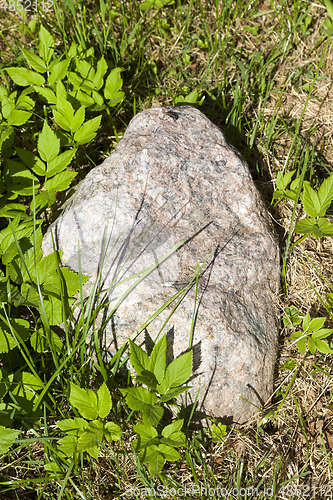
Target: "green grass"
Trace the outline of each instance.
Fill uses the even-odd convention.
[[[271,2],[228,0],[179,2],[159,8],[141,9],[138,0],[88,2],[54,1],[52,10],[44,12],[40,1],[38,11],[0,10],[0,84],[13,90],[23,91],[9,79],[6,67],[27,67],[22,48],[38,54],[39,32],[41,24],[55,40],[54,56],[68,57],[73,42],[85,50],[94,47],[96,63],[103,55],[108,65],[107,75],[115,67],[122,68],[124,98],[112,105],[90,112],[89,119],[102,115],[97,135],[88,143],[80,145],[67,170],[76,173],[71,188],[94,166],[100,164],[121,138],[131,118],[137,113],[151,106],[175,104],[196,90],[192,100],[225,134],[228,141],[238,149],[247,161],[257,186],[270,209],[280,243],[282,261],[281,318],[287,307],[294,306],[301,317],[325,317],[327,329],[333,325],[332,303],[327,295],[333,291],[331,276],[333,266],[331,238],[307,238],[295,246],[301,235],[295,234],[295,224],[304,217],[302,184],[308,180],[316,191],[332,172],[333,150],[331,142],[332,78],[331,62],[333,9],[330,2],[291,1]],[[0,270],[1,299],[0,322],[6,325],[17,346],[0,355],[0,425],[18,432],[16,441],[0,459],[0,499],[100,499],[121,497],[130,485],[136,486],[132,498],[145,498],[143,488],[166,487],[169,492],[166,498],[180,498],[178,488],[193,486],[198,498],[299,498],[300,491],[312,498],[328,498],[333,475],[332,388],[332,355],[318,352],[301,354],[291,336],[298,327],[281,325],[279,362],[274,393],[260,415],[238,429],[228,428],[220,440],[213,440],[207,428],[196,428],[193,421],[183,429],[188,438],[185,446],[180,448],[181,460],[167,462],[157,480],[151,477],[145,464],[141,463],[132,447],[138,413],[129,409],[118,389],[129,383],[119,375],[120,356],[106,363],[98,349],[98,328],[94,328],[97,311],[92,300],[84,305],[81,297],[82,314],[73,315],[66,288],[58,285],[64,322],[61,328],[54,325],[40,298],[45,292],[46,281],[30,278],[39,308],[17,302],[11,296],[16,286],[3,255]],[[98,460],[81,451],[76,462],[64,461],[56,450],[56,441],[63,436],[56,424],[61,419],[79,417],[77,409],[69,401],[69,382],[86,389],[98,389],[104,381],[108,384],[113,400],[111,420],[119,424],[123,433],[119,441],[103,441]],[[18,147],[41,155],[36,141],[46,115],[53,130],[57,130],[49,105],[36,92],[29,94],[36,104],[30,118],[23,125],[14,125],[15,143],[3,148],[0,190],[0,232],[9,225],[4,211],[12,203],[20,203],[33,222],[33,192],[9,199],[5,170],[12,148]],[[35,241],[30,273],[38,262],[38,220],[44,233],[71,192],[67,187],[35,214],[35,227],[28,237]],[[277,174],[293,171],[294,178],[301,177],[296,200],[273,201]],[[32,349],[29,334],[43,337],[45,349]],[[59,136],[62,151],[75,146],[63,132]],[[24,244],[17,238],[20,250],[14,258],[27,260]],[[0,116],[1,134],[7,131],[4,113]],[[78,278],[76,289],[82,295],[83,279]],[[57,348],[56,334],[62,343],[62,350]],[[36,175],[42,186],[45,178]],[[15,322],[22,319],[21,331]]]

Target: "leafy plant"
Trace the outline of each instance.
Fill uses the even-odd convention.
[[[303,318],[302,327],[302,331],[298,331],[293,334],[291,338],[298,339],[297,343],[297,347],[302,354],[305,354],[307,347],[313,355],[317,349],[321,353],[327,354],[332,352],[327,343],[327,342],[322,339],[329,337],[332,333],[333,329],[322,328],[326,320],[326,318],[321,317],[315,318],[311,320],[309,313]]]
[[[172,461],[180,458],[179,452],[173,448],[185,445],[185,436],[180,430],[183,424],[183,420],[177,420],[162,429],[160,435],[154,426],[159,424],[163,416],[165,403],[172,404],[175,398],[187,390],[190,386],[183,386],[192,373],[192,350],[173,360],[170,364],[166,367],[166,353],[167,345],[165,334],[155,345],[150,356],[140,347],[133,342],[129,340],[130,352],[130,362],[137,374],[135,378],[138,385],[120,390],[125,397],[126,402],[130,409],[140,412],[143,423],[137,425],[133,428],[139,437],[135,444],[136,450],[144,463],[149,463],[149,473],[154,476],[160,472],[166,460]]]
[[[104,422],[100,419],[106,419],[110,414],[112,407],[112,399],[109,391],[104,381],[96,393],[91,389],[83,389],[72,383],[70,385],[70,392],[69,401],[73,408],[77,409],[83,418],[77,417],[58,421],[57,426],[67,435],[57,441],[60,453],[67,457],[71,457],[77,460],[79,453],[86,452],[97,460],[99,454],[101,445],[104,439],[108,441],[118,441],[121,436],[121,430],[119,426],[113,422]]]

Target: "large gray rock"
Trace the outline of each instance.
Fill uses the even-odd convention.
[[[191,280],[199,263],[204,263],[200,275],[197,299],[195,304],[195,282],[170,317],[174,303],[152,322],[136,341],[154,339],[162,327],[168,333],[169,357],[176,356],[188,349],[192,322],[193,328],[194,375],[188,401],[194,401],[196,392],[200,388],[198,409],[208,414],[237,422],[245,422],[268,399],[272,391],[277,339],[276,313],[274,303],[279,281],[279,259],[278,248],[270,228],[268,215],[253,182],[247,166],[240,156],[226,141],[220,130],[195,108],[185,106],[180,108],[170,107],[149,109],[135,116],[114,152],[99,166],[93,169],[81,183],[74,197],[45,236],[43,244],[44,254],[52,251],[51,230],[59,248],[63,249],[63,263],[78,272],[78,239],[80,243],[82,272],[92,277],[85,286],[86,295],[92,288],[104,255],[103,280],[104,289],[109,287],[110,309],[135,280],[116,287],[111,286],[127,277],[153,266],[169,252],[169,257],[136,286],[121,303],[105,330],[106,348],[111,354],[173,295]],[[186,241],[177,251],[172,251],[181,241]]]

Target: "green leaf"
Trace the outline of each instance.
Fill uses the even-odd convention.
[[[20,126],[27,122],[28,121],[32,114],[28,112],[15,109],[10,114],[7,120],[9,126]]]
[[[314,218],[319,216],[321,211],[321,206],[318,195],[311,186],[309,182],[304,182],[304,183],[303,205],[306,212],[309,216]]]
[[[98,413],[100,418],[104,418],[108,416],[111,410],[112,406],[111,396],[108,388],[107,387],[105,382],[104,382],[99,389],[97,393],[98,401]]]
[[[142,445],[143,445],[150,441],[158,436],[158,433],[154,427],[149,425],[142,424],[138,424],[133,426],[133,430],[140,436],[141,444]]]
[[[333,330],[333,329],[329,329],[323,328],[316,331],[312,334],[312,338],[317,339],[321,339],[326,338],[332,334]]]
[[[71,162],[75,155],[77,150],[77,148],[73,148],[75,149],[65,151],[56,157],[51,160],[48,164],[48,171],[45,173],[46,177],[51,177],[65,169]]]
[[[98,416],[98,407],[97,396],[93,390],[89,389],[83,389],[70,382],[70,395],[69,400],[72,406],[78,409],[82,417],[86,418],[88,420],[95,420]]]
[[[149,462],[148,470],[151,476],[155,477],[160,472],[163,467],[165,463],[165,459],[163,455],[157,451],[151,456],[150,464]]]
[[[226,426],[220,423],[217,424],[217,426],[214,422],[210,429],[213,440],[212,438],[213,443],[214,442],[224,442],[224,436],[225,436],[227,432],[226,430]],[[261,422],[261,424],[262,426],[264,422]]]
[[[37,144],[39,153],[41,157],[44,161],[48,162],[55,158],[59,154],[60,148],[60,140],[52,130],[49,126],[45,119],[42,131],[39,135]]]
[[[49,325],[56,325],[65,321],[68,316],[70,312],[69,305],[72,305],[75,301],[75,299],[69,299],[68,302],[64,302],[61,300],[53,296],[49,296],[48,299],[44,301],[44,305],[45,309],[48,319]],[[40,313],[42,310],[41,305],[39,309]]]
[[[165,393],[160,399],[161,402],[165,402],[175,398],[187,390],[191,388],[191,386],[189,386],[185,385],[178,388],[172,388]]]
[[[312,337],[308,337],[308,348],[313,355],[316,350],[316,345],[315,341]]]
[[[98,61],[97,66],[97,70],[95,75],[93,79],[94,87],[95,85],[96,90],[98,90],[102,87],[103,83],[103,77],[105,74],[108,68],[107,64],[104,58],[104,56],[102,56],[102,58]]]
[[[120,440],[121,436],[121,429],[118,425],[113,422],[107,422],[105,425],[104,429],[104,433],[105,437],[108,441],[116,441]]]
[[[319,318],[314,318],[310,323],[307,330],[309,334],[310,333],[320,329],[324,324],[326,320],[326,318],[324,317],[317,317]]]
[[[46,87],[42,87],[34,86],[34,90],[39,94],[43,96],[49,104],[56,104],[57,102],[57,98],[53,91],[50,88]]]
[[[53,84],[59,80],[62,80],[66,75],[67,70],[70,62],[70,59],[64,59],[64,60],[56,62],[53,66],[52,64],[52,69],[50,74],[48,78],[48,83]]]
[[[283,322],[285,326],[295,326],[301,323],[302,322],[302,318],[299,314],[298,310],[293,306],[291,306],[286,308],[284,317],[283,318]]]
[[[41,25],[39,33],[39,54],[46,64],[48,65],[54,53],[54,49],[55,45],[53,38],[47,30]]]
[[[323,237],[328,237],[333,236],[333,224],[329,222],[326,218],[320,218],[317,220],[317,224],[313,232],[314,237],[318,239],[318,238]]]
[[[167,347],[166,336],[165,334],[154,346],[153,350],[150,357],[149,367],[148,370],[153,372],[159,384],[163,380],[165,372],[166,366],[166,351]]]
[[[295,230],[296,233],[305,234],[310,234],[315,230],[316,226],[316,221],[313,219],[308,218],[300,220],[296,225]]]
[[[144,371],[149,371],[149,359],[147,354],[142,349],[129,339],[130,361],[137,374],[139,375]]]
[[[10,333],[8,333],[0,328],[0,353],[6,353],[8,352],[17,346],[17,343]]]
[[[72,271],[66,267],[62,267],[61,266],[60,271],[64,278],[66,282],[67,292],[70,297],[75,295],[78,291],[80,287],[80,279],[79,274],[75,273],[77,272]],[[82,284],[84,284],[89,280],[89,276],[83,276],[81,277],[82,281]]]
[[[69,94],[79,101],[81,105],[88,106],[90,106],[94,104],[95,102],[93,98],[84,92],[80,90],[77,90],[69,92]]]
[[[164,411],[163,407],[157,404],[155,405],[149,405],[145,407],[142,411],[142,417],[143,421],[146,425],[151,426],[157,424],[161,419],[163,417]]]
[[[9,449],[13,444],[19,435],[21,431],[0,426],[0,454],[4,454],[8,452]]]
[[[305,354],[306,350],[307,342],[307,337],[305,337],[303,338],[297,342],[297,347],[302,354]]]
[[[163,437],[161,442],[170,446],[174,447],[185,446],[186,438],[184,433],[179,430],[182,428],[183,423],[183,419],[179,420],[176,420],[169,425],[164,428],[162,432]]]
[[[85,420],[79,417],[75,417],[74,419],[67,419],[60,421],[56,424],[63,432],[67,432],[73,434],[77,436],[81,435],[87,428],[89,423]]]
[[[70,102],[62,95],[58,95],[58,88],[61,89],[61,93],[64,90],[62,82],[59,81],[57,84],[57,101],[56,110],[53,109],[53,115],[56,122],[59,126],[68,131],[70,131],[70,124],[74,114],[73,108]]]
[[[87,430],[80,436],[77,442],[77,452],[85,451],[90,454],[93,458],[97,459],[99,455],[100,448],[103,437],[103,423],[97,420],[93,420],[95,421],[89,423]]]
[[[62,191],[66,190],[69,186],[72,180],[77,174],[77,172],[67,171],[58,174],[47,181],[46,181],[44,185],[45,189],[49,190],[49,191],[53,189],[56,191]]]
[[[45,174],[46,166],[41,160],[38,156],[35,155],[30,151],[16,147],[16,151],[19,157],[25,164],[26,165],[38,175],[44,176]]]
[[[140,387],[133,387],[135,388],[119,389],[125,398],[126,402],[130,409],[141,411],[139,410],[149,409],[149,407],[155,404],[157,400],[157,396],[153,393],[144,388]]]
[[[68,435],[64,437],[59,439],[58,439],[57,443],[59,447],[59,449],[65,456],[69,457],[73,456],[76,452],[77,442],[77,437],[73,435]]]
[[[85,106],[81,106],[75,113],[73,117],[71,118],[70,123],[71,132],[73,133],[77,131],[81,126],[84,121],[85,117]]]
[[[170,363],[166,369],[165,376],[163,380],[157,388],[158,392],[163,395],[170,389],[174,387],[178,386],[184,383],[190,378],[192,371],[192,359],[193,355],[192,351],[190,351],[180,356]]]
[[[114,106],[122,100],[125,96],[124,92],[119,92],[119,91],[123,84],[123,81],[120,74],[123,69],[117,67],[112,70],[107,78],[104,90],[104,94],[105,98],[110,100],[109,103],[112,106]]]
[[[333,5],[331,1],[329,0],[324,0],[325,5],[328,13],[332,21],[333,21]]]
[[[51,346],[49,341],[44,334],[43,329],[38,331],[34,331],[31,335],[29,340],[32,347],[35,351],[39,353],[51,350]],[[59,353],[62,349],[63,345],[61,340],[59,336],[55,332],[51,331],[52,339],[55,348]]]
[[[44,190],[46,191],[42,191],[36,196],[35,197],[35,206],[36,210],[41,210],[47,207],[49,207],[53,205],[56,201],[55,191],[53,190]],[[30,204],[30,209],[33,210],[33,199]]]
[[[325,179],[321,185],[318,192],[318,195],[321,206],[320,216],[324,216],[331,203],[333,199],[333,174],[331,174],[329,178]]]
[[[87,79],[83,78],[76,73],[74,72],[69,72],[68,74],[68,78],[71,83],[73,86],[74,90],[79,90],[79,89],[83,90],[87,92],[92,92],[90,91],[94,90],[95,86],[93,82]]]
[[[91,141],[96,136],[98,128],[99,128],[102,116],[103,115],[100,115],[86,122],[75,132],[74,137],[75,142],[79,145],[87,143]]]
[[[46,72],[47,68],[44,61],[39,57],[35,54],[23,48],[21,49],[29,65],[36,71],[40,73],[42,73]]]
[[[319,339],[316,339],[315,341],[315,345],[319,352],[324,353],[322,354],[327,354],[332,353],[332,351],[329,347],[327,343],[328,342],[323,341]]]
[[[293,176],[296,170],[293,170],[283,175],[282,172],[278,172],[277,175],[276,183],[277,189],[284,191],[289,183],[290,183],[291,179]]]
[[[302,327],[305,332],[308,328],[311,321],[310,315],[308,312],[305,317],[303,319]]]
[[[40,86],[44,84],[45,80],[43,76],[33,71],[29,70],[25,68],[17,68],[12,67],[8,68],[5,68],[7,72],[11,78],[17,85],[22,86],[26,86],[35,85]]]

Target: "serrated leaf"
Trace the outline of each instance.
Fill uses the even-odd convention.
[[[75,149],[65,151],[56,157],[51,160],[48,164],[48,171],[45,173],[46,177],[51,177],[55,175],[63,170],[70,164],[76,153],[77,149],[78,148],[73,148]]]
[[[80,287],[80,279],[79,274],[73,271],[72,271],[66,267],[62,267],[61,266],[60,271],[64,278],[66,283],[67,291],[69,297],[74,296],[78,291]],[[84,284],[89,280],[89,276],[83,276],[81,277],[82,281],[82,284]]]
[[[88,426],[88,422],[85,420],[79,417],[75,417],[74,419],[67,419],[60,421],[56,424],[63,432],[67,432],[73,434],[77,436],[81,434],[86,430]]]
[[[77,131],[80,128],[84,121],[85,117],[85,106],[81,106],[75,113],[73,117],[71,118],[70,123],[71,132],[73,133]]]
[[[295,227],[295,231],[296,233],[305,234],[311,234],[316,227],[316,221],[313,219],[308,218],[300,220]]]
[[[39,135],[37,143],[38,151],[41,157],[44,161],[48,162],[55,158],[59,154],[60,148],[60,140],[49,126],[45,120],[44,122],[42,131]]]
[[[109,441],[116,441],[120,440],[121,436],[121,429],[118,425],[113,422],[107,422],[105,425],[104,430],[105,438]]]
[[[104,56],[102,56],[102,58],[98,61],[97,66],[97,70],[95,75],[93,79],[93,82],[95,86],[96,90],[98,90],[102,87],[103,83],[103,78],[108,68],[107,64],[104,58]]]
[[[31,151],[17,147],[16,146],[16,151],[19,157],[25,164],[26,165],[38,175],[43,175],[45,174],[46,166],[41,160],[38,156],[34,155]]]
[[[214,442],[224,442],[224,436],[225,436],[227,432],[226,430],[226,426],[220,423],[217,424],[217,426],[214,422],[210,430],[212,434],[213,439],[211,440]],[[272,412],[274,411],[270,412],[258,423],[258,427],[263,425],[267,422],[274,412]]]
[[[144,350],[140,347],[135,344],[134,342],[129,339],[130,361],[137,374],[139,375],[144,371],[149,371],[149,360],[148,356]]]
[[[90,389],[83,389],[79,387],[71,382],[70,385],[70,395],[69,400],[72,406],[78,409],[82,417],[86,418],[88,420],[95,420],[98,416],[98,406],[97,397],[95,393]]]
[[[14,82],[15,83],[20,86],[26,86],[33,85],[42,86],[45,82],[44,77],[38,73],[32,71],[25,68],[16,68],[12,67],[10,68],[6,68],[6,70],[9,75]]]
[[[133,430],[140,436],[142,445],[157,437],[158,433],[154,427],[152,426],[142,424],[138,424],[133,426]]]
[[[157,400],[157,396],[153,393],[144,388],[140,387],[133,387],[135,388],[119,389],[125,398],[126,402],[130,409],[137,411],[143,410],[155,404]]]
[[[69,186],[72,180],[77,174],[77,172],[68,171],[64,171],[56,175],[50,179],[46,181],[44,185],[45,189],[49,190],[62,191],[66,190]]]
[[[101,121],[102,115],[100,115],[86,122],[75,132],[74,137],[75,142],[79,145],[81,145],[90,142],[95,137]]]
[[[283,318],[283,322],[285,326],[295,326],[301,323],[302,319],[298,311],[295,306],[291,306],[286,308],[284,317]]]
[[[4,98],[8,96],[8,92],[6,88],[1,85],[0,86],[0,102],[2,102]]]
[[[325,179],[321,185],[318,192],[318,195],[321,206],[320,216],[324,216],[331,203],[333,199],[333,174],[331,174],[329,178]]]
[[[306,350],[307,343],[307,339],[308,338],[304,337],[302,339],[297,342],[297,347],[302,354],[305,354]]]
[[[31,335],[29,340],[32,348],[39,353],[51,350],[51,346],[49,340],[45,336],[44,331],[34,331]],[[52,339],[56,351],[60,352],[63,346],[62,342],[59,336],[55,332],[51,331]]]
[[[312,234],[315,238],[328,237],[333,236],[333,224],[328,221],[328,220],[324,218],[320,218],[317,220],[317,224],[314,229]]]
[[[17,346],[17,343],[10,333],[8,333],[0,328],[0,353],[6,353]]]
[[[69,94],[79,101],[81,105],[83,105],[87,107],[93,105],[95,102],[93,98],[91,96],[84,92],[80,90],[75,90],[70,92],[69,93]]]
[[[31,116],[33,114],[32,113],[15,109],[9,114],[7,121],[9,126],[20,126],[27,122]]]
[[[283,175],[282,172],[278,172],[277,175],[276,183],[277,189],[284,191],[289,183],[290,183],[291,179],[293,176],[296,170],[293,170]]]
[[[164,411],[163,407],[157,404],[153,405],[147,405],[142,411],[142,418],[145,425],[151,426],[157,424],[161,419],[163,417]]]
[[[165,372],[166,366],[166,351],[167,347],[166,336],[164,335],[154,346],[153,350],[150,357],[149,366],[149,371],[153,372],[159,384],[163,380]]]
[[[104,91],[104,95],[106,99],[114,100],[119,98],[120,97],[122,98],[124,93],[119,91],[123,85],[123,81],[120,75],[121,71],[123,71],[123,69],[118,67],[112,70],[108,76],[106,80]]]
[[[187,390],[191,388],[191,386],[183,385],[183,386],[176,388],[172,388],[165,393],[160,399],[161,402],[165,402],[175,398],[179,396],[179,395],[183,393]]]
[[[8,452],[9,449],[13,444],[18,437],[21,431],[0,426],[0,454],[4,454]]]
[[[99,389],[97,393],[98,401],[98,413],[100,418],[104,418],[108,416],[111,410],[112,406],[112,402],[110,393],[108,388],[107,387],[105,382],[104,382]]]
[[[45,61],[46,65],[48,65],[54,53],[54,49],[55,45],[53,38],[50,34],[44,27],[45,26],[41,25],[39,33],[39,54],[41,58]]]
[[[170,363],[166,369],[165,376],[163,380],[157,388],[158,392],[163,395],[170,389],[174,387],[178,386],[184,383],[190,378],[192,371],[192,359],[193,355],[192,351],[190,351],[180,356]]]
[[[69,457],[73,456],[76,452],[77,441],[77,437],[74,435],[70,435],[70,434],[62,438],[58,439],[57,443],[59,447],[59,449],[64,455]]]
[[[37,210],[41,210],[47,207],[49,207],[53,205],[56,201],[55,191],[53,190],[44,190],[46,191],[42,191],[36,196],[35,197],[35,209]],[[33,210],[33,199],[30,204],[30,209]]]
[[[53,84],[59,80],[62,80],[66,75],[67,70],[70,62],[70,59],[64,59],[61,61],[59,61],[53,65],[52,64],[52,69],[50,74],[48,78],[48,83]]]
[[[309,216],[314,218],[319,216],[321,211],[321,206],[318,195],[311,186],[310,183],[304,183],[304,188],[303,203],[304,209]]]
[[[45,98],[49,104],[56,104],[57,102],[57,98],[55,94],[50,88],[46,87],[42,87],[34,86],[34,90]]]
[[[98,458],[100,449],[101,443],[103,439],[103,425],[101,421],[95,420],[89,423],[87,429],[79,438],[77,442],[77,452],[85,451],[89,454],[96,459]]]
[[[48,319],[48,321],[51,326],[59,324],[66,320],[69,314],[69,306],[75,302],[75,299],[70,299],[65,302],[53,296],[49,295],[48,300],[44,300],[44,306]],[[39,309],[40,313],[42,310],[41,305]],[[57,290],[53,293],[57,293],[58,289]]]
[[[36,71],[40,73],[42,73],[46,72],[47,68],[46,64],[45,63],[40,57],[33,53],[23,48],[21,49],[29,65]]]
[[[319,318],[314,318],[310,323],[307,330],[309,334],[310,333],[320,329],[324,324],[326,320],[326,318],[324,317],[317,317]]]
[[[151,476],[155,477],[160,472],[163,467],[165,463],[165,459],[163,455],[157,451],[156,451],[149,462],[148,470]]]
[[[73,86],[74,90],[78,90],[80,89],[85,91],[89,93],[90,92],[95,89],[95,86],[93,82],[87,79],[85,79],[78,75],[77,73],[73,72],[69,72],[68,74],[68,78],[71,83]]]
[[[324,354],[328,354],[333,352],[332,351],[329,347],[327,343],[328,342],[318,339],[315,340],[315,345],[319,352],[320,352]]]

